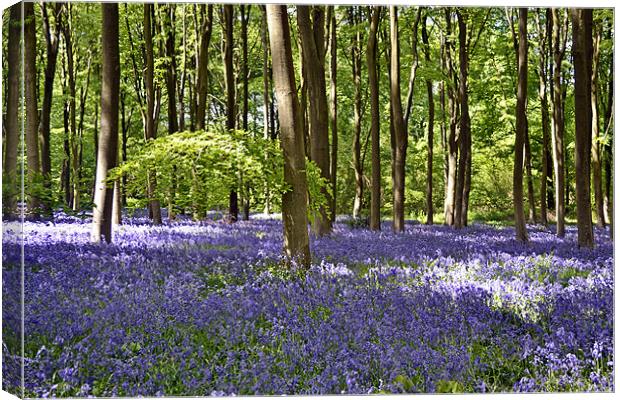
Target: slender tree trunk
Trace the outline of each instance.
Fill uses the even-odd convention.
[[[297,6],[297,14],[302,50],[302,59],[308,80],[310,128],[310,157],[317,165],[321,173],[321,177],[330,182],[330,161],[328,119],[327,121],[328,111],[325,76],[324,27],[324,11],[322,7],[315,7],[312,11],[313,17],[311,21],[309,6]],[[313,221],[313,230],[316,235],[321,236],[331,233],[331,220],[329,214],[329,209],[332,199],[325,187],[322,192],[327,200],[327,206],[322,206]]]
[[[155,126],[155,99],[154,76],[153,36],[152,29],[152,22],[153,4],[144,3],[144,26],[145,58],[145,66],[144,75],[146,103],[145,122],[145,141],[156,139]],[[149,201],[149,206],[152,217],[153,223],[157,225],[162,224],[160,203],[157,197],[156,171],[151,169],[148,173],[147,184],[147,194]],[[102,123],[103,121],[103,107],[102,109]]]
[[[102,78],[101,101],[101,133],[99,139],[96,179],[97,183],[93,213],[93,225],[92,238],[93,242],[100,242],[102,235],[109,244],[112,239],[112,226],[113,188],[107,187],[106,182],[108,170],[116,166],[118,153],[118,118],[120,75],[118,5],[114,3],[102,3]]]
[[[525,142],[524,146],[525,146],[524,150],[527,186],[528,194],[528,203],[529,207],[528,212],[528,221],[531,223],[537,223],[535,198],[533,181],[532,166],[532,155],[530,143],[529,132],[529,125],[526,119]],[[527,107],[527,100],[526,105]]]
[[[55,73],[56,70],[60,30],[58,21],[60,17],[61,7],[61,3],[55,3],[52,7],[44,3],[41,6],[44,29],[44,35],[46,43],[46,59],[44,89],[43,102],[41,112],[40,134],[41,152],[41,170],[43,177],[43,181],[46,192],[51,192],[51,161],[50,138],[50,121]],[[51,214],[52,210],[52,206],[47,198],[44,203],[46,213]],[[48,9],[54,13],[54,25],[51,24],[48,13]],[[45,193],[48,198],[51,193]]]
[[[27,164],[27,179],[29,191],[28,207],[30,212],[34,217],[38,217],[40,203],[37,194],[38,177],[41,172],[40,167],[39,145],[38,140],[38,113],[36,79],[37,72],[36,65],[36,25],[33,3],[24,2],[23,6],[24,14],[24,69],[25,125],[26,158]]]
[[[598,73],[600,54],[600,50],[601,34],[600,29],[597,29],[595,38],[593,44],[591,87],[592,133],[592,175],[596,215],[596,223],[598,227],[605,228],[605,218],[602,179],[602,160],[600,138],[599,128],[600,128],[599,122],[598,101],[599,94]]]
[[[435,107],[434,109],[433,87],[433,83],[431,79],[427,79],[426,82],[427,89],[428,109],[427,154],[427,169],[426,192],[426,211],[427,215],[426,224],[431,225],[433,224],[433,161],[434,129],[433,131]],[[422,21],[422,38],[424,46],[425,58],[430,67],[430,50],[427,30],[426,27],[426,15]]]
[[[235,84],[233,60],[233,53],[234,39],[233,32],[234,22],[233,9],[232,5],[223,5],[224,28],[223,26],[224,36],[223,55],[225,68],[226,110],[227,110],[226,127],[229,130],[234,130],[236,126],[236,107]],[[237,188],[232,187],[229,196],[229,222],[237,222],[239,212]]]
[[[379,22],[379,17],[381,8],[378,6],[373,6],[366,54],[368,70],[371,101],[371,142],[372,168],[371,191],[370,226],[370,230],[381,230],[381,225],[380,205],[381,197],[380,129],[379,88],[377,65],[377,33]]]
[[[553,56],[554,60],[552,73],[553,79],[553,132],[552,136],[553,158],[555,176],[556,222],[556,232],[559,237],[564,237],[565,233],[565,205],[564,201],[565,193],[564,148],[564,127],[562,93],[561,78],[562,73],[561,66],[564,55],[564,47],[561,41],[561,36],[562,22],[557,8],[552,10],[553,26],[552,36],[553,46]]]
[[[196,130],[203,130],[205,126],[206,111],[208,87],[208,52],[212,31],[213,9],[213,4],[200,4],[203,14],[206,7],[206,16],[200,30],[201,34],[199,51],[198,53],[197,76],[196,95],[198,99],[196,111]]]
[[[527,64],[528,56],[527,31],[527,8],[519,8],[519,18],[518,51],[518,76],[517,91],[516,122],[515,153],[513,176],[513,198],[515,217],[516,239],[521,242],[527,242],[528,238],[525,220],[523,192],[523,168],[524,148],[527,135],[527,116],[526,112],[527,92],[527,73],[528,68]]]
[[[453,82],[449,82],[447,91],[448,97],[448,106],[450,113],[449,131],[447,140],[448,148],[448,167],[446,189],[446,197],[444,203],[444,216],[446,225],[451,226],[455,226],[456,187],[457,173],[458,151],[459,144],[457,140],[457,127],[459,118],[458,113],[458,103],[456,95],[457,77],[454,67],[452,55],[454,50],[454,44],[452,40],[452,13],[449,8],[445,8],[446,30],[445,62],[449,78]]]
[[[353,206],[353,218],[358,218],[360,214],[363,200],[363,191],[364,187],[363,176],[363,164],[361,160],[361,117],[361,105],[362,107],[361,98],[361,34],[358,26],[359,22],[358,10],[357,6],[349,8],[351,24],[355,26],[355,30],[352,39],[351,53],[353,82],[354,88],[353,104],[354,110],[353,135],[352,154],[353,152],[353,164],[355,176],[355,194]]]
[[[261,42],[263,53],[262,65],[263,89],[263,139],[270,139],[270,103],[271,91],[269,77],[269,58],[270,50],[268,42],[267,21],[267,13],[265,5],[260,5],[262,14],[261,25]],[[265,199],[264,210],[265,214],[269,215],[271,211],[271,199],[269,185],[265,183],[264,192]],[[266,152],[265,156],[267,159],[268,155]]]
[[[394,129],[394,139],[395,147],[393,151],[394,155],[393,162],[394,170],[393,193],[393,230],[396,232],[404,232],[404,226],[405,181],[405,168],[407,145],[407,133],[404,124],[404,118],[402,110],[400,87],[400,50],[398,34],[398,19],[396,6],[390,6],[390,42],[391,46],[390,57],[390,101],[392,112],[392,118]]]
[[[471,146],[470,129],[470,120],[468,104],[467,82],[468,74],[467,33],[467,26],[460,9],[457,14],[459,29],[459,58],[460,70],[459,87],[460,109],[461,113],[459,123],[459,141],[460,153],[458,165],[455,201],[454,226],[459,229],[467,225],[467,212],[466,212],[468,192],[467,178],[469,174],[467,170],[470,163],[470,150]]]
[[[311,259],[309,247],[307,209],[307,188],[302,128],[299,118],[298,104],[293,64],[288,15],[285,5],[271,5],[266,5],[270,44],[272,55],[273,75],[279,112],[281,145],[283,150],[285,167],[284,172],[285,182],[293,189],[282,194],[282,209],[284,225],[284,251],[287,257],[295,260],[305,267],[309,267]]]
[[[594,247],[594,242],[591,211],[590,186],[590,166],[592,123],[592,110],[590,81],[592,74],[591,54],[592,50],[592,9],[572,9],[572,48],[575,72],[575,149],[576,191],[578,240],[579,247]]]
[[[610,234],[613,239],[613,209],[612,188],[611,188],[613,181],[612,171],[613,161],[613,135],[611,135],[609,140],[605,140],[603,161],[605,172],[605,176],[604,201],[605,205],[604,209],[605,213],[605,220],[609,222],[610,226]],[[614,66],[613,57],[613,52],[611,58],[607,93],[608,97],[606,105],[605,118],[605,135],[609,135],[613,126],[614,84],[614,74],[613,70]]]
[[[336,17],[335,6],[331,6],[333,11],[329,23],[331,24],[330,41],[330,119],[332,139],[331,148],[331,156],[330,171],[332,195],[331,210],[330,216],[332,223],[336,221],[337,205],[337,178],[338,156],[338,135],[337,112],[337,44]]]
[[[547,206],[549,191],[547,186],[549,173],[551,168],[550,162],[550,127],[549,104],[547,94],[547,65],[548,61],[547,56],[547,44],[550,40],[551,20],[551,16],[550,9],[547,9],[545,26],[542,26],[538,10],[536,11],[539,43],[539,65],[538,69],[539,83],[539,97],[541,105],[541,120],[543,139],[542,147],[540,191],[541,223],[547,225],[548,221],[547,216]]]
[[[22,24],[22,2],[14,4],[10,8],[8,35],[7,74],[6,89],[7,93],[6,108],[6,116],[4,128],[6,132],[4,147],[3,182],[3,219],[13,218],[16,211],[18,191],[20,186],[18,182],[17,169],[18,147],[20,139],[19,113],[20,103],[21,48],[20,44]]]
[[[248,72],[248,24],[251,5],[240,5],[241,15],[241,29],[242,51],[242,84],[243,88],[242,121],[242,128],[246,133],[248,130],[248,116],[249,112],[248,95],[248,83],[249,79]],[[243,220],[249,220],[250,208],[250,185],[244,181],[242,190],[243,196]]]

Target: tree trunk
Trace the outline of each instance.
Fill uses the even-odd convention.
[[[241,28],[242,50],[242,84],[243,88],[242,119],[242,129],[246,132],[248,132],[248,115],[249,111],[248,96],[248,83],[249,79],[248,72],[248,24],[251,5],[240,5],[241,17]],[[243,204],[243,220],[249,220],[250,206],[250,185],[244,181],[242,190],[243,196],[242,202]]]
[[[557,9],[552,9],[553,27],[552,35],[553,47],[553,55],[554,59],[552,75],[553,77],[553,132],[552,136],[553,160],[555,175],[555,188],[556,232],[559,237],[564,237],[565,233],[565,205],[564,201],[565,193],[564,148],[564,127],[563,110],[561,76],[562,74],[561,66],[564,55],[565,48],[561,41],[561,34],[562,24],[559,13]]]
[[[611,135],[609,139],[605,141],[603,162],[605,171],[605,176],[604,201],[605,205],[604,209],[605,213],[605,220],[609,222],[610,226],[610,235],[613,240],[613,205],[612,190],[613,178],[612,174],[613,162],[613,135]],[[605,118],[605,135],[609,135],[613,125],[613,119],[614,115],[613,111],[614,107],[614,71],[613,52],[611,56],[607,95],[608,97],[606,105]],[[612,33],[608,32],[610,38]]]
[[[299,116],[299,107],[296,89],[288,17],[286,5],[266,5],[270,44],[272,55],[273,75],[279,112],[281,143],[284,155],[284,175],[285,181],[292,189],[282,195],[282,213],[284,229],[284,251],[289,260],[293,260],[308,268],[311,262],[308,235],[306,170],[303,143],[303,134]]]
[[[99,140],[96,174],[97,183],[93,213],[93,225],[92,238],[93,242],[99,242],[102,235],[109,244],[112,239],[112,226],[113,188],[106,186],[106,181],[108,170],[116,166],[118,153],[118,120],[120,73],[118,10],[118,5],[114,3],[102,3],[102,78],[101,101],[101,132]]]
[[[330,219],[332,223],[336,221],[336,210],[337,204],[336,200],[337,188],[338,144],[337,109],[337,45],[336,22],[336,17],[335,6],[331,6],[332,10],[331,20],[328,22],[331,24],[330,41],[330,119],[332,139],[331,148],[331,156],[330,171],[332,195]]]
[[[381,8],[378,6],[373,6],[366,56],[367,56],[367,63],[371,101],[371,146],[372,168],[371,191],[370,226],[370,230],[381,230],[381,224],[380,205],[381,197],[381,183],[380,136],[380,130],[379,87],[377,65],[377,33],[379,22],[379,17]]]
[[[394,232],[404,232],[404,227],[405,180],[405,166],[407,146],[407,133],[404,124],[404,118],[402,110],[400,87],[400,50],[398,32],[398,19],[396,6],[390,6],[390,94],[391,114],[394,127],[394,142],[395,146],[393,152],[394,156],[393,161],[394,170],[393,193],[393,228]]]
[[[36,78],[37,74],[36,63],[36,25],[33,3],[23,2],[24,18],[24,75],[25,119],[25,133],[27,172],[27,179],[29,192],[28,205],[29,211],[34,217],[38,217],[40,204],[37,194],[38,177],[41,172],[40,167],[38,132],[38,114]]]
[[[547,9],[545,26],[542,26],[539,14],[537,9],[538,32],[539,44],[539,64],[538,68],[539,84],[539,97],[541,105],[541,120],[543,139],[542,147],[540,191],[541,223],[547,225],[548,221],[547,216],[547,205],[549,194],[548,185],[548,178],[551,168],[549,161],[550,157],[549,147],[550,135],[550,125],[549,106],[547,94],[547,73],[548,55],[547,44],[550,40],[551,20],[551,14],[550,9]]]
[[[360,214],[363,200],[363,190],[364,186],[363,179],[363,164],[361,160],[361,120],[362,116],[361,101],[361,34],[358,26],[359,22],[358,10],[357,6],[349,8],[351,24],[355,26],[355,30],[352,39],[351,53],[353,82],[354,88],[353,104],[354,110],[353,135],[353,143],[352,147],[353,159],[353,164],[355,176],[355,194],[353,206],[353,218],[358,218]]]
[[[578,239],[578,246],[592,248],[594,244],[591,210],[590,187],[590,166],[592,123],[592,110],[590,81],[592,74],[591,54],[592,48],[592,9],[571,9],[572,21],[572,46],[575,74],[575,146],[576,196]]]
[[[446,189],[446,197],[444,203],[444,216],[446,225],[451,226],[455,226],[456,187],[457,173],[458,151],[459,144],[457,140],[457,127],[459,118],[458,111],[458,105],[456,89],[458,81],[456,72],[454,66],[452,56],[454,49],[454,44],[452,40],[452,13],[449,9],[445,9],[446,29],[445,62],[449,78],[453,82],[449,82],[447,91],[448,97],[448,106],[450,113],[449,131],[447,140],[448,150],[448,167]]]
[[[455,217],[454,225],[457,229],[467,225],[467,220],[468,188],[467,179],[471,170],[469,166],[471,158],[470,151],[471,147],[470,126],[470,119],[468,105],[467,81],[468,75],[467,32],[467,27],[461,10],[457,10],[457,14],[459,29],[459,62],[460,68],[459,87],[460,109],[461,113],[459,123],[459,158],[457,176],[455,200]]]
[[[268,42],[267,21],[267,14],[265,5],[260,5],[262,14],[261,25],[261,44],[263,51],[262,67],[263,89],[263,139],[270,139],[270,103],[271,91],[269,77],[270,73],[269,68],[269,55],[270,51]],[[265,202],[264,205],[264,213],[268,215],[271,211],[271,199],[269,186],[266,182],[264,189]],[[268,157],[267,152],[264,157]]]
[[[223,29],[224,33],[224,43],[223,54],[225,70],[226,108],[227,115],[226,126],[228,130],[235,130],[236,110],[235,81],[234,77],[233,54],[234,38],[233,33],[234,21],[232,5],[224,5],[224,25]],[[238,220],[238,212],[239,214],[237,189],[232,187],[229,196],[229,222],[235,222]]]
[[[197,98],[196,119],[196,129],[201,130],[205,129],[205,125],[208,85],[208,51],[212,32],[213,4],[200,4],[203,14],[206,7],[206,17],[203,22],[202,26],[200,30],[201,34],[199,52],[198,51],[197,75],[196,94]]]
[[[21,48],[20,44],[22,24],[22,2],[10,6],[7,59],[7,74],[6,89],[7,93],[6,108],[6,116],[4,128],[6,132],[4,147],[5,152],[3,170],[3,219],[13,218],[16,211],[17,199],[20,188],[18,181],[17,170],[18,147],[20,139],[19,113],[20,103]]]
[[[521,242],[527,242],[528,238],[525,220],[523,194],[523,171],[524,147],[527,135],[527,116],[526,112],[527,90],[527,61],[528,55],[527,32],[527,8],[519,8],[518,61],[518,78],[517,89],[516,122],[515,153],[513,175],[513,198],[515,217],[515,221],[516,239]]]
[[[56,3],[52,6],[42,3],[41,8],[43,17],[44,29],[44,35],[46,42],[46,62],[45,71],[44,92],[41,113],[40,133],[41,151],[41,170],[43,177],[43,181],[46,192],[51,192],[51,161],[50,138],[50,121],[55,73],[57,62],[59,39],[59,21],[61,10],[61,3]],[[52,206],[47,198],[45,202],[46,213],[52,213]],[[52,28],[48,13],[48,9],[54,12],[54,25]],[[50,198],[50,193],[46,193],[46,197]]]
[[[330,172],[329,134],[328,127],[328,110],[325,77],[324,24],[324,11],[322,7],[315,7],[312,11],[312,22],[310,16],[310,6],[297,6],[297,14],[302,50],[302,59],[308,80],[310,128],[310,158],[318,165],[322,177],[331,183]],[[322,192],[327,200],[327,206],[322,206],[313,221],[313,231],[318,236],[323,236],[331,233],[331,221],[328,208],[332,201],[327,189],[323,188]]]
[[[532,157],[529,134],[529,125],[526,119],[526,122],[524,150],[527,186],[528,194],[528,203],[529,207],[528,214],[528,221],[531,223],[537,223],[536,210],[534,188],[533,184],[532,163]],[[527,107],[527,100],[526,105]]]
[[[433,151],[434,131],[433,129],[435,108],[434,110],[433,84],[431,79],[427,79],[426,82],[427,89],[428,109],[427,154],[427,169],[426,192],[426,211],[427,215],[426,224],[431,225],[433,224],[433,174]],[[422,38],[424,46],[425,58],[430,68],[430,50],[427,30],[426,25],[426,15],[422,21]]]
[[[145,86],[146,107],[145,118],[145,140],[147,141],[156,139],[155,126],[155,99],[154,76],[153,36],[152,29],[152,22],[153,4],[144,3],[144,24],[145,60],[144,78]],[[154,224],[158,225],[162,223],[160,203],[156,196],[156,170],[149,170],[147,180],[147,194],[150,212]],[[103,108],[102,110],[102,121],[103,119]]]
[[[596,217],[596,223],[599,228],[605,228],[605,218],[602,179],[602,164],[601,145],[600,143],[598,101],[599,94],[598,73],[600,54],[601,31],[597,28],[595,39],[593,43],[593,48],[591,84],[592,136],[592,176],[594,193]]]

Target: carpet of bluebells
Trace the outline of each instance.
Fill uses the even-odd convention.
[[[212,220],[199,223],[179,221],[154,228],[143,218],[127,218],[110,245],[89,243],[90,221],[60,214],[54,222],[25,223],[25,394],[36,397],[67,396],[129,396],[439,392],[572,391],[613,391],[613,248],[607,231],[597,230],[595,250],[578,250],[575,229],[569,227],[566,238],[558,239],[551,228],[529,225],[530,245],[516,243],[513,229],[476,225],[457,231],[445,226],[427,226],[409,222],[405,234],[394,235],[386,222],[381,233],[357,228],[343,219],[330,237],[312,239],[313,265],[307,272],[282,267],[282,223],[274,219],[254,219],[233,224]],[[3,387],[14,392],[20,384],[20,245],[15,232],[5,225],[3,252]]]

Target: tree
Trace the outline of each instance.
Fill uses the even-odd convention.
[[[448,155],[447,179],[446,184],[446,195],[444,203],[444,216],[446,225],[451,226],[455,225],[456,187],[457,173],[458,151],[457,131],[459,116],[459,105],[457,97],[458,79],[457,74],[454,67],[452,55],[454,51],[454,45],[452,37],[452,13],[449,8],[445,8],[446,31],[445,48],[444,52],[445,62],[444,60],[447,76],[447,82],[448,106],[450,113],[449,131],[447,139]]]
[[[93,220],[92,241],[100,242],[102,235],[109,244],[112,239],[112,211],[113,189],[107,183],[107,171],[116,166],[118,153],[118,121],[120,74],[118,3],[102,3],[102,79],[101,102],[101,132],[99,138],[98,153],[96,171],[96,182],[95,199],[93,213]]]
[[[553,53],[553,66],[552,70],[553,84],[553,133],[552,137],[553,159],[555,178],[554,184],[555,188],[556,233],[558,237],[564,237],[565,233],[565,205],[564,201],[565,195],[564,145],[564,105],[562,93],[562,85],[561,81],[562,73],[562,63],[566,46],[566,35],[567,27],[563,25],[557,8],[552,10],[553,27],[552,31]]]
[[[201,11],[204,15],[206,9],[206,18],[204,18],[200,31],[201,32],[199,49],[197,57],[197,78],[196,91],[198,99],[196,111],[196,129],[201,130],[205,128],[205,122],[208,87],[208,64],[209,60],[208,53],[210,41],[212,33],[213,4],[200,4]]]
[[[370,230],[380,230],[381,226],[380,222],[381,218],[380,214],[381,188],[380,140],[379,105],[379,87],[377,65],[377,33],[379,22],[379,17],[381,8],[378,6],[373,6],[372,11],[369,35],[368,39],[366,56],[368,69],[370,93],[371,99],[371,154],[372,162],[371,173],[372,173],[371,184]]]
[[[263,4],[260,8],[262,16],[261,21],[261,45],[263,50],[262,65],[263,91],[263,137],[266,139],[270,137],[271,115],[270,105],[271,101],[270,73],[269,56],[270,52],[267,28],[267,15],[266,8]],[[270,191],[268,185],[265,188],[265,199],[264,210],[265,214],[269,214],[271,211],[271,204]]]
[[[454,226],[459,229],[467,225],[467,206],[469,191],[468,179],[471,173],[471,124],[469,112],[468,89],[467,83],[468,73],[467,30],[467,25],[462,10],[457,10],[457,14],[459,29],[459,66],[460,70],[459,83],[460,114],[459,127],[459,159],[458,163],[457,176],[455,200],[455,219]]]
[[[250,79],[248,70],[248,28],[251,6],[252,5],[240,5],[241,23],[242,60],[241,61],[242,65],[241,69],[242,85],[243,90],[242,97],[242,129],[247,132],[248,128],[249,98],[249,79]],[[242,185],[243,220],[249,220],[250,204],[250,192],[251,188],[247,182],[242,182],[243,186]]]
[[[539,79],[539,98],[541,106],[542,146],[540,189],[540,211],[541,221],[545,226],[548,222],[547,215],[547,205],[549,202],[549,197],[553,196],[547,185],[551,177],[552,182],[552,166],[550,150],[550,127],[549,102],[547,93],[548,89],[548,46],[551,36],[551,10],[546,8],[546,15],[544,25],[542,22],[537,8],[536,14],[538,36],[539,58],[539,63],[537,72]]]
[[[44,180],[44,185],[47,191],[51,190],[51,177],[50,124],[50,120],[52,108],[52,101],[60,34],[60,22],[62,6],[59,2],[49,6],[47,3],[41,3],[41,8],[46,46],[46,58],[43,103],[42,102],[40,129],[41,157],[41,170]],[[51,212],[51,204],[46,200],[46,212]],[[51,11],[53,15],[53,21],[50,19],[49,12]]]
[[[354,6],[349,8],[349,15],[350,23],[354,26],[354,30],[351,40],[351,51],[352,77],[354,90],[353,101],[354,114],[353,131],[352,158],[355,177],[355,193],[352,212],[353,218],[357,218],[360,214],[362,205],[364,184],[363,179],[363,166],[361,154],[362,105],[361,96],[361,71],[362,67],[361,62],[361,34],[358,26],[359,22],[358,8]]]
[[[327,118],[328,114],[325,75],[324,28],[324,11],[322,7],[317,6],[312,9],[312,21],[310,17],[310,6],[300,6],[296,9],[302,49],[302,59],[308,80],[308,92],[310,100],[308,105],[310,120],[310,159],[316,163],[321,172],[321,176],[329,182],[330,178],[330,168],[328,122]],[[316,235],[321,236],[331,233],[331,221],[328,209],[332,197],[324,189],[323,194],[327,197],[328,203],[325,207],[321,207],[313,222],[313,230]]]
[[[145,53],[145,67],[144,71],[145,95],[146,109],[144,113],[145,129],[145,140],[148,141],[156,138],[156,128],[155,124],[156,118],[155,104],[154,69],[153,38],[153,30],[152,15],[154,10],[152,4],[144,3],[144,22],[143,29]],[[147,182],[147,195],[149,203],[149,209],[154,224],[158,225],[162,223],[161,210],[159,199],[155,195],[157,182],[156,173],[154,169],[149,175]]]
[[[515,214],[516,239],[521,242],[527,242],[528,240],[525,219],[523,199],[523,168],[524,148],[527,132],[527,116],[526,112],[527,92],[528,55],[527,32],[527,8],[519,8],[518,58],[518,72],[517,95],[516,118],[515,153],[513,175],[513,199]]]
[[[601,30],[597,25],[595,36],[593,40],[592,71],[591,80],[591,105],[592,119],[591,123],[592,127],[592,137],[591,141],[592,153],[592,161],[591,165],[592,173],[592,183],[594,194],[596,217],[596,223],[599,228],[605,228],[605,217],[603,193],[602,178],[602,156],[600,140],[600,129],[598,105],[599,89],[598,72],[600,60]]]
[[[3,218],[9,219],[13,217],[16,207],[18,187],[17,174],[17,164],[20,127],[19,126],[20,90],[19,86],[21,66],[20,57],[20,47],[22,16],[22,2],[10,6],[9,29],[8,35],[7,76],[7,83],[5,87],[7,92],[6,109],[6,116],[4,122],[5,137],[4,150],[3,179],[4,183],[3,190]]]
[[[587,247],[592,248],[594,244],[591,210],[590,177],[590,166],[592,123],[591,83],[592,69],[592,9],[571,9],[572,23],[572,39],[573,43],[572,50],[575,72],[574,82],[575,86],[575,157],[578,242],[579,247]]]
[[[426,79],[428,106],[428,120],[427,143],[427,163],[426,198],[426,211],[427,215],[426,224],[431,225],[433,224],[433,175],[433,145],[434,133],[433,129],[434,121],[434,112],[433,83],[431,79]],[[430,48],[425,16],[422,21],[422,37],[424,48],[425,59],[429,65],[430,63]]]
[[[299,106],[296,89],[288,17],[285,5],[266,5],[270,45],[272,54],[273,76],[278,106],[278,116],[280,123],[280,136],[284,157],[284,170],[285,182],[290,185],[291,190],[282,195],[282,209],[284,229],[284,250],[287,257],[296,260],[302,265],[308,267],[311,262],[308,235],[306,170],[303,146],[303,134],[299,116]]]
[[[232,5],[223,5],[223,15],[224,21],[223,30],[224,37],[223,56],[225,71],[226,107],[226,128],[229,130],[235,130],[236,110],[235,81],[234,76],[233,55],[234,37],[233,33],[234,23],[233,9]],[[229,213],[228,217],[230,222],[236,222],[238,218],[238,196],[236,188],[231,188],[229,199]]]
[[[393,230],[396,232],[404,232],[405,178],[405,168],[407,145],[407,135],[402,108],[400,88],[400,53],[398,29],[398,16],[396,6],[390,6],[390,42],[391,46],[390,57],[390,102],[394,129],[393,170]]]
[[[40,204],[36,186],[40,172],[40,164],[38,130],[39,123],[38,112],[38,101],[36,81],[37,77],[36,58],[36,25],[33,3],[23,3],[24,21],[24,79],[25,123],[25,133],[27,168],[27,175],[29,186],[29,192],[28,207],[33,216],[37,217]]]
[[[332,196],[330,204],[331,208],[330,218],[333,223],[336,218],[336,205],[337,183],[338,149],[338,138],[337,89],[337,43],[336,20],[336,13],[335,6],[330,6],[331,14],[331,18],[328,18],[328,23],[330,27],[329,43],[330,53],[330,122],[332,139],[331,150],[330,171]]]

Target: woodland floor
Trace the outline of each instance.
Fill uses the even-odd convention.
[[[90,220],[61,215],[52,223],[25,223],[25,376],[26,396],[118,396],[423,392],[542,391],[613,391],[613,248],[607,232],[597,230],[595,250],[578,250],[575,229],[569,226],[566,239],[556,238],[551,227],[529,226],[530,245],[516,243],[513,229],[476,225],[458,231],[442,226],[427,226],[409,222],[405,234],[393,235],[387,222],[376,234],[339,221],[332,236],[312,239],[313,267],[307,272],[286,270],[281,261],[282,223],[274,219],[253,219],[232,224],[216,221],[197,223],[182,220],[155,228],[142,218],[127,218],[110,245],[89,244]],[[16,392],[19,384],[20,280],[20,246],[14,228],[5,224],[3,251],[3,369],[5,390]]]

